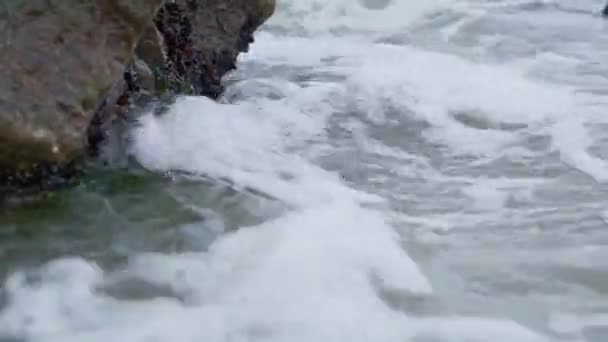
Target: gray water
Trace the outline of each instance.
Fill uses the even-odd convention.
[[[412,341],[416,342],[563,341],[599,342],[608,340],[608,95],[608,23],[599,16],[603,1],[447,0],[426,1],[282,0],[275,16],[257,34],[253,50],[239,61],[239,71],[229,77],[226,105],[199,98],[182,98],[162,117],[147,113],[131,131],[129,154],[137,166],[93,171],[81,185],[29,207],[1,211],[0,226],[0,341]]]

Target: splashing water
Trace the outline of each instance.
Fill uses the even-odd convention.
[[[110,267],[80,255],[50,259],[37,268],[18,267],[7,276],[0,297],[0,341],[384,341],[440,342],[535,341],[604,341],[608,336],[608,279],[606,213],[608,209],[607,121],[608,73],[608,25],[597,17],[602,1],[462,0],[409,1],[383,0],[283,0],[273,18],[258,32],[251,52],[241,58],[239,72],[231,76],[226,105],[191,96],[179,99],[165,114],[146,113],[130,131],[129,153],[150,172],[172,174],[176,183],[187,179],[188,192],[168,186],[180,205],[205,216],[213,206],[220,232],[206,248],[168,252],[156,250],[129,253],[129,260]],[[215,195],[205,203],[192,194],[209,191],[203,183],[224,184],[239,196]],[[246,207],[257,219],[235,220],[235,207]],[[192,223],[187,229],[199,233],[210,228],[206,223]],[[152,191],[137,201],[153,203],[157,194]],[[229,221],[239,221],[232,230],[225,227]],[[144,209],[143,216],[154,215],[152,210]],[[195,233],[189,239],[204,239]]]

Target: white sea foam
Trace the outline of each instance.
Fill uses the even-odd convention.
[[[396,0],[336,0],[332,1],[314,0],[302,0],[298,1],[285,1],[279,2],[279,12],[270,24],[290,28],[299,27],[309,35],[317,35],[332,34],[343,29],[358,30],[364,30],[368,33],[392,31],[404,29],[409,25],[426,14],[454,2],[450,0],[434,0],[407,2]]]
[[[458,316],[420,318],[390,305],[380,292],[385,289],[402,296],[433,297],[433,285],[403,247],[403,238],[386,223],[389,214],[366,208],[366,203],[386,203],[386,198],[359,190],[317,164],[319,154],[335,151],[328,129],[335,112],[357,111],[361,120],[380,126],[390,123],[386,107],[396,108],[398,113],[428,124],[418,132],[428,144],[440,144],[447,155],[458,157],[472,155],[492,162],[505,156],[538,157],[558,151],[563,161],[603,182],[608,179],[607,164],[587,151],[594,143],[585,126],[599,115],[574,88],[531,79],[520,64],[494,65],[410,46],[377,43],[377,37],[407,30],[419,17],[454,5],[480,16],[484,13],[476,1],[297,0],[280,2],[279,12],[268,24],[269,31],[259,33],[250,53],[240,59],[245,66],[271,68],[260,77],[238,83],[232,90],[246,93],[234,104],[218,104],[202,98],[183,97],[164,115],[145,114],[132,132],[131,152],[144,167],[159,172],[175,170],[231,181],[236,188],[251,187],[290,206],[283,216],[220,237],[206,253],[137,255],[118,271],[106,272],[93,263],[80,259],[55,260],[38,271],[18,271],[6,281],[7,306],[0,313],[0,338],[11,337],[39,342],[100,341],[291,341],[463,341],[550,341],[544,337],[508,319],[487,319]],[[463,178],[459,179],[473,209],[492,212],[506,206],[509,194],[529,201],[536,181]],[[422,181],[436,181],[444,176],[430,166],[431,161],[370,140],[368,125],[358,122],[342,126],[361,141],[362,150],[398,160],[397,175],[427,175]],[[167,290],[173,296],[132,300],[115,298],[95,289],[111,286],[122,278],[135,278]],[[465,219],[480,224],[481,217],[450,214],[422,217],[402,215],[404,223],[432,226],[444,234]],[[552,141],[540,152],[524,144],[532,133]],[[446,30],[450,37],[467,25],[461,23]],[[424,169],[411,172],[413,165],[424,165]],[[489,12],[492,3],[480,6]],[[282,75],[281,67],[292,71]],[[395,194],[405,199],[411,194]]]

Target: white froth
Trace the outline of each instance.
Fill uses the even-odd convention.
[[[405,31],[414,21],[436,10],[454,5],[467,10],[468,1],[334,0],[280,1],[278,13],[267,24],[269,31],[258,33],[251,51],[240,60],[278,68],[261,78],[244,81],[233,87],[251,97],[232,104],[219,104],[202,98],[182,97],[163,115],[146,114],[132,134],[131,152],[146,169],[162,172],[175,170],[231,181],[236,189],[250,187],[291,206],[283,216],[253,227],[244,227],[217,240],[206,253],[150,254],[136,256],[118,272],[105,273],[97,265],[78,259],[56,260],[36,272],[18,271],[4,285],[9,303],[0,314],[0,338],[13,337],[37,342],[266,341],[272,342],[353,341],[544,342],[548,339],[508,319],[485,319],[459,316],[420,318],[391,307],[380,294],[385,289],[402,296],[432,297],[432,285],[402,245],[401,237],[385,222],[390,215],[365,208],[365,203],[386,201],[382,197],[354,189],[337,174],[317,166],[315,156],[335,148],[326,133],[334,112],[353,110],[374,124],[387,124],[387,107],[428,124],[419,134],[430,144],[438,144],[455,157],[472,155],[491,162],[505,156],[531,158],[557,151],[564,162],[602,182],[608,180],[608,164],[588,151],[595,143],[585,128],[599,112],[587,110],[586,99],[570,87],[532,80],[520,64],[506,65],[485,64],[448,54],[428,51],[406,45],[380,44],[376,38]],[[469,178],[462,190],[470,202],[468,208],[490,215],[505,207],[511,197],[528,200],[535,182]],[[431,182],[443,176],[431,167],[429,160],[371,140],[364,124],[343,122],[361,142],[361,150],[397,160],[404,167],[393,170],[396,175],[412,176],[417,162]],[[117,299],[97,290],[125,277],[142,280],[173,292],[177,298]],[[487,216],[452,213],[417,217],[394,214],[407,225],[422,225],[442,234],[460,226],[479,226]],[[282,78],[280,66],[338,79],[298,81]],[[532,134],[543,134],[551,141],[549,150],[533,151],[521,145]],[[472,16],[444,30],[446,41],[478,17]],[[482,16],[477,5],[471,13]],[[415,195],[393,194],[404,199]],[[482,6],[500,6],[493,1]],[[562,331],[576,330],[570,325]]]
[[[279,1],[279,13],[271,19],[270,24],[291,28],[298,27],[310,35],[318,35],[331,34],[345,30],[364,30],[369,34],[375,32],[393,31],[407,28],[410,24],[424,15],[454,1],[447,0],[431,0],[408,2],[397,0],[334,0],[330,1],[316,0],[301,0],[297,1]]]
[[[595,176],[607,169],[583,152],[587,147],[588,133],[584,126],[585,121],[593,118],[597,110],[586,106],[589,97],[577,95],[574,88],[562,85],[554,85],[529,78],[517,67],[483,64],[447,54],[426,51],[406,46],[374,44],[372,48],[363,46],[371,44],[360,38],[343,37],[339,40],[330,37],[292,38],[275,37],[269,34],[267,38],[256,45],[250,58],[261,58],[280,64],[286,61],[321,71],[344,75],[347,80],[333,91],[339,95],[331,99],[337,106],[341,100],[355,103],[359,109],[366,112],[370,120],[385,120],[379,115],[387,105],[410,110],[417,116],[432,125],[424,134],[431,141],[443,144],[456,154],[469,154],[498,158],[510,152],[512,148],[532,133],[545,133],[554,140],[554,147],[564,156],[564,160]],[[469,126],[453,117],[462,113],[482,123],[483,127]],[[578,134],[576,139],[560,130],[566,126]],[[293,57],[284,51],[299,48],[302,52]],[[330,63],[323,62],[323,56],[335,56]]]
[[[553,126],[553,143],[555,147],[560,153],[562,160],[569,165],[574,168],[589,175],[598,182],[608,182],[608,162],[599,158],[595,157],[590,154],[588,149],[591,147],[592,141],[587,130],[584,125],[584,118],[576,117],[572,117],[567,120],[563,120]]]
[[[142,127],[133,132],[133,152],[141,163],[151,169],[163,171],[180,170],[217,178],[227,178],[239,186],[251,187],[291,204],[300,206],[318,205],[344,197],[353,196],[370,201],[381,200],[375,196],[361,193],[341,185],[339,177],[314,166],[290,150],[321,133],[324,126],[323,110],[318,108],[316,113],[306,113],[306,109],[294,110],[297,105],[292,102],[290,107],[283,102],[276,103],[269,101],[236,105],[218,105],[209,100],[196,98],[185,98],[178,101],[169,113],[159,117],[152,114],[144,116],[141,120]],[[306,97],[306,90],[300,96]]]
[[[109,338],[113,341],[143,341],[150,337],[183,341],[194,339],[210,341],[243,340],[256,340],[256,336],[269,341],[343,340],[362,341],[392,341],[410,336],[414,331],[407,317],[390,309],[376,294],[373,278],[378,278],[380,287],[420,294],[429,294],[430,286],[420,271],[398,244],[398,238],[379,216],[352,204],[343,203],[321,208],[298,211],[260,226],[243,229],[218,241],[207,254],[197,253],[170,256],[164,255],[143,255],[134,260],[120,273],[172,288],[175,292],[188,295],[189,302],[184,304],[168,299],[147,300],[142,302],[117,301],[93,291],[103,280],[96,268],[83,262],[59,262],[46,267],[41,284],[28,284],[19,273],[9,280],[8,292],[14,308],[0,315],[0,330],[39,341],[102,341]]]

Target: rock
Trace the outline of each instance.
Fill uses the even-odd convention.
[[[202,95],[218,100],[223,92],[222,77],[235,68],[238,54],[247,51],[253,40],[253,32],[275,12],[276,0],[0,0],[0,124],[0,203],[3,194],[28,187],[34,191],[78,177],[80,171],[77,160],[85,155],[98,155],[99,145],[117,120],[125,119],[135,103],[168,94]]]
[[[162,36],[152,21],[150,21],[146,30],[137,45],[135,52],[136,56],[142,61],[150,66],[161,67],[165,62],[165,56],[166,54],[164,46],[164,41]]]
[[[607,3],[602,12],[602,14],[604,17],[608,17],[608,5]]]
[[[226,73],[236,68],[236,58],[240,52],[247,52],[249,44],[253,42],[253,32],[273,14],[276,6],[275,0],[180,0],[163,5],[155,20],[156,26],[165,39],[167,62],[163,70],[169,77],[168,82],[173,91],[187,90],[196,95],[203,95],[217,100],[223,90],[221,79]]]
[[[137,77],[137,85],[141,90],[146,91],[150,90],[154,91],[156,88],[155,76],[149,65],[155,65],[153,64],[149,64],[135,56],[132,65],[132,71]]]
[[[85,149],[87,128],[100,103],[123,73],[130,60],[138,40],[151,21],[163,0],[3,0],[0,8],[0,104],[0,183],[9,183],[9,175],[20,175],[21,182],[26,183],[28,178],[44,177],[46,172],[68,164],[81,155]]]
[[[163,96],[173,94],[203,95],[219,101],[223,91],[222,78],[225,74],[236,68],[236,58],[240,52],[246,52],[253,41],[253,32],[275,12],[276,0],[178,0],[165,3],[160,9],[138,44],[134,57],[124,75],[124,79],[114,86],[109,96],[94,119],[89,131],[90,152],[96,156],[99,151],[99,145],[110,132],[113,121],[124,115],[133,102],[137,102],[141,95]]]

